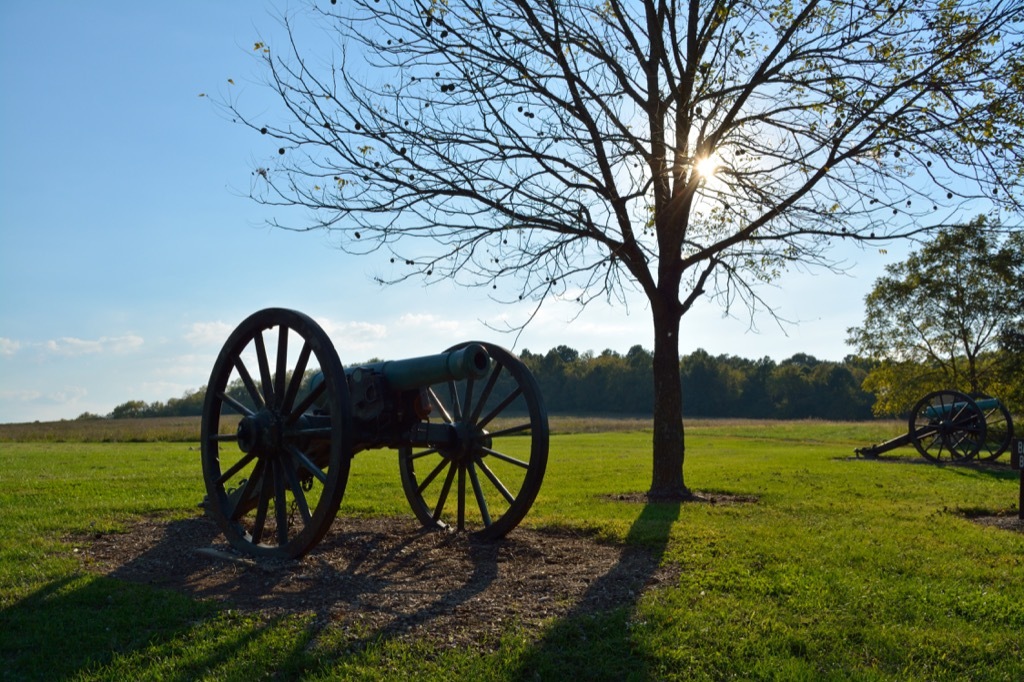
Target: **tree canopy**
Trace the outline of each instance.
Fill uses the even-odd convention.
[[[863,326],[849,329],[849,341],[863,355],[881,364],[869,374],[865,387],[876,394],[875,410],[880,414],[901,413],[930,390],[953,389],[971,393],[986,393],[999,397],[1018,409],[1024,407],[1018,401],[1023,377],[1019,374],[1021,349],[1013,345],[1014,335],[1024,328],[1024,231],[1011,232],[1004,240],[986,230],[984,217],[968,224],[943,230],[906,260],[888,267],[886,276],[878,279],[865,301],[865,320]]]
[[[727,308],[764,309],[759,287],[797,263],[836,268],[828,249],[833,240],[871,241],[912,236],[949,222],[965,201],[984,200],[1015,212],[1021,208],[1024,138],[1022,7],[1019,0],[420,0],[349,0],[311,5],[312,15],[337,43],[330,50],[301,32],[295,15],[284,17],[289,39],[278,45],[254,43],[281,108],[253,113],[234,99],[223,103],[232,118],[272,139],[270,159],[253,171],[252,196],[266,205],[302,209],[298,224],[276,217],[271,223],[292,229],[332,229],[347,252],[381,254],[394,265],[378,278],[385,283],[412,277],[490,287],[500,301],[620,300],[628,289],[641,290],[649,303],[654,331],[653,375],[654,417],[652,496],[684,496],[682,401],[678,370],[681,318],[697,301],[709,296]]]

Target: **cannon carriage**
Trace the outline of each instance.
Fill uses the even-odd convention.
[[[202,420],[201,443],[207,509],[234,548],[253,556],[291,559],[303,556],[324,537],[336,515],[346,489],[351,460],[357,453],[385,448],[397,450],[402,488],[415,516],[427,528],[465,530],[487,540],[502,537],[522,521],[537,496],[546,468],[549,438],[547,414],[536,381],[524,364],[507,350],[486,342],[462,343],[436,355],[344,368],[326,332],[306,314],[274,307],[250,315],[229,336],[214,365],[207,388]]]
[[[919,400],[910,412],[907,432],[890,440],[854,450],[857,457],[876,458],[884,453],[903,446],[912,445],[926,459],[933,461],[995,460],[1008,449],[1013,435],[1013,421],[1008,409],[1001,401],[985,394],[970,395],[954,390],[939,390],[928,394]]]

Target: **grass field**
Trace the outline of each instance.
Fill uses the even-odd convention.
[[[85,571],[75,556],[99,535],[119,532],[143,516],[182,519],[194,516],[202,488],[198,447],[186,437],[165,437],[150,423],[139,433],[60,434],[60,425],[0,431],[0,675],[4,680],[53,679],[247,680],[252,679],[537,679],[1024,680],[1024,532],[976,523],[977,516],[1016,515],[1018,477],[1007,467],[929,466],[910,449],[879,461],[853,459],[852,449],[898,434],[897,423],[704,421],[687,423],[687,484],[699,491],[757,499],[743,504],[639,504],[615,500],[617,494],[644,491],[650,479],[650,434],[641,423],[556,422],[546,480],[524,527],[578,529],[605,543],[643,545],[664,564],[677,567],[678,578],[637,595],[631,603],[609,611],[554,619],[539,633],[508,624],[500,639],[483,648],[448,648],[315,625],[310,614],[262,616]],[[408,516],[393,456],[357,456],[340,516]]]

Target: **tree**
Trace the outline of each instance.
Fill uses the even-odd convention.
[[[1006,392],[998,393],[1000,399],[1004,399],[1018,415],[1024,411],[1024,328],[1020,327],[1015,328],[1009,327],[1001,332],[1000,343],[1000,348],[1006,359],[1006,376],[1010,378],[1009,384],[1005,388]],[[1018,310],[1024,309],[1024,298],[1017,302]]]
[[[130,400],[116,406],[107,417],[114,419],[137,418],[149,416],[151,409],[149,405],[144,401],[138,400]]]
[[[648,299],[653,324],[654,415],[652,497],[685,497],[682,404],[679,364],[681,318],[703,296],[753,313],[766,308],[758,285],[775,280],[793,263],[840,269],[828,246],[838,239],[862,243],[913,236],[940,224],[961,202],[982,197],[1019,210],[1024,121],[1020,0],[630,0],[351,0],[311,10],[337,41],[334,53],[317,52],[295,15],[283,18],[288,40],[278,46],[254,43],[282,112],[250,114],[233,98],[222,101],[228,117],[273,139],[271,159],[253,171],[252,197],[269,206],[300,209],[300,222],[274,217],[270,223],[288,229],[331,229],[346,252],[378,254],[395,265],[381,283],[412,278],[489,287],[500,301],[616,301],[635,288]]]
[[[1013,366],[1016,354],[1010,346],[1007,330],[1024,328],[1024,235],[1020,230],[1001,240],[984,230],[984,217],[969,224],[940,231],[933,240],[902,262],[887,267],[887,275],[877,280],[867,299],[864,326],[849,329],[849,340],[863,355],[881,362],[865,379],[865,388],[876,393],[875,413],[896,414],[904,411],[928,391],[943,389],[983,392],[1007,398],[1021,382]]]

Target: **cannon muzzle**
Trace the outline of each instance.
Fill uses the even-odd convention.
[[[358,368],[375,372],[381,374],[392,389],[402,391],[415,389],[446,381],[456,381],[466,379],[479,379],[485,376],[490,365],[490,357],[482,345],[473,343],[461,349],[435,355],[392,361],[386,361]]]

